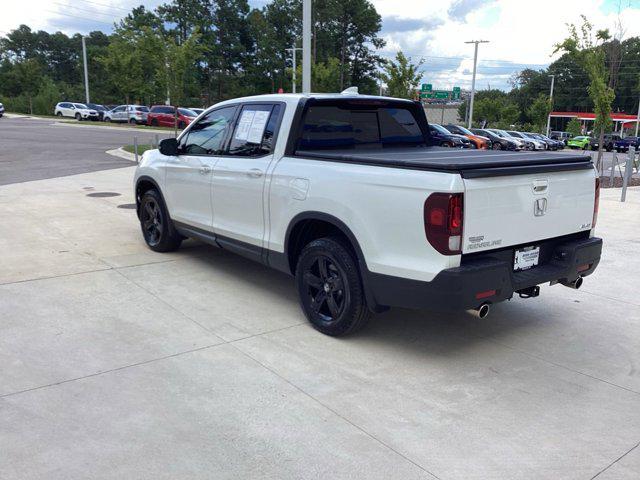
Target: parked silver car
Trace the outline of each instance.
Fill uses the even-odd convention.
[[[146,124],[149,110],[148,106],[134,105],[120,105],[113,109],[104,113],[104,122],[127,122],[131,124]]]

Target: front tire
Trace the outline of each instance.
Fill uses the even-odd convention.
[[[502,145],[498,142],[494,142],[492,147],[494,151],[495,150],[500,150],[502,149]]]
[[[157,190],[151,189],[144,193],[140,201],[139,212],[140,223],[143,236],[146,243],[151,250],[159,252],[167,252],[175,250],[180,246],[183,237],[176,231],[172,221],[170,218],[164,202],[161,196]]]
[[[81,121],[82,119],[80,114],[78,112],[75,116],[75,117],[77,121]]]
[[[296,268],[296,284],[302,310],[314,328],[325,334],[332,336],[341,336],[355,332],[366,324],[371,314],[367,306],[357,263],[354,254],[339,238],[328,237],[314,240],[305,247],[300,255]]]

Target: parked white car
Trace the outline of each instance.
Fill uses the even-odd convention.
[[[594,236],[600,184],[589,156],[579,155],[466,150],[432,147],[428,123],[420,104],[405,100],[348,94],[317,95],[265,95],[224,101],[206,110],[175,139],[163,139],[159,149],[145,152],[135,173],[134,184],[137,210],[144,240],[152,250],[164,252],[178,248],[185,237],[193,237],[240,254],[294,276],[302,310],[315,328],[328,335],[344,335],[363,326],[370,314],[394,306],[449,311],[467,311],[484,318],[492,305],[514,296],[538,297],[540,283],[551,282],[579,289],[584,277],[594,272],[601,255],[602,240]]]
[[[61,117],[69,117],[76,118],[78,121],[83,120],[99,120],[99,114],[95,109],[88,108],[85,104],[68,102],[60,102],[55,106],[54,115]]]
[[[147,106],[135,105],[120,105],[113,109],[104,113],[103,118],[105,122],[127,122],[133,124],[146,124],[147,120],[147,116],[149,112],[149,108]]]

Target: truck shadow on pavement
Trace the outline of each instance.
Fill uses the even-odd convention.
[[[553,323],[543,322],[544,309],[531,307],[532,303],[527,305],[527,300],[514,299],[494,306],[490,315],[484,319],[478,319],[464,312],[445,313],[397,308],[373,316],[367,326],[359,332],[336,340],[346,342],[382,344],[403,350],[415,350],[415,354],[447,356],[454,355],[473,348],[479,343],[488,342],[500,343],[503,339],[516,335],[526,335],[527,331],[549,328]],[[297,316],[296,320],[307,325],[312,330],[299,306],[293,277],[221,249],[191,242],[191,260],[200,263],[199,268],[226,279],[236,292],[249,291],[258,310],[267,310],[274,302],[284,307],[285,311]],[[244,302],[246,297],[243,293],[231,301]],[[322,336],[319,332],[312,333]]]

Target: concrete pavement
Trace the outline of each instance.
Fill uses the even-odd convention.
[[[598,232],[606,241],[601,267],[578,292],[561,286],[543,287],[540,298],[498,304],[487,319],[396,309],[376,317],[360,335],[342,339],[325,337],[308,326],[299,310],[292,279],[239,257],[189,240],[174,254],[154,254],[143,245],[134,210],[119,207],[132,203],[131,182],[133,167],[0,186],[0,393],[0,475],[3,479],[138,478],[291,479],[295,478],[432,479],[636,479],[640,477],[640,323],[638,233],[640,229],[640,189],[629,189],[627,204],[618,204],[619,190],[603,189]],[[97,191],[121,194],[104,198],[86,196]]]

